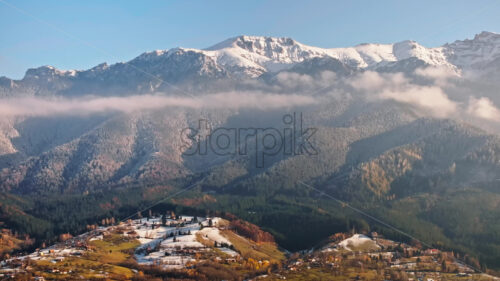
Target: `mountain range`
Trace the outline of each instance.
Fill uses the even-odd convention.
[[[264,74],[284,71],[302,64],[306,64],[312,60],[336,61],[343,70],[410,71],[420,66],[426,65],[446,67],[460,75],[463,71],[497,71],[499,67],[500,45],[500,35],[489,32],[482,32],[470,40],[457,41],[434,48],[427,48],[411,40],[390,44],[361,44],[354,47],[328,49],[308,46],[289,38],[242,36],[231,38],[206,49],[175,48],[167,50],[158,50],[144,53],[128,62],[109,65],[104,63],[87,70],[59,70],[51,66],[44,66],[28,70],[22,80],[14,80],[4,77],[0,78],[0,96],[7,96],[23,94],[38,96],[55,95],[113,95],[140,94],[171,90],[172,84],[191,84],[216,79],[258,78]]]
[[[88,196],[102,192],[125,192],[138,186],[150,190],[166,185],[181,188],[197,183],[197,190],[205,199],[195,204],[218,207],[238,214],[272,232],[282,244],[290,248],[308,245],[286,237],[292,231],[274,220],[284,212],[277,207],[263,206],[276,200],[288,208],[312,208],[314,215],[339,209],[303,182],[344,201],[369,208],[374,214],[419,237],[477,256],[492,267],[500,268],[499,212],[500,144],[500,112],[496,105],[500,103],[498,76],[500,72],[500,33],[483,32],[472,38],[429,49],[411,40],[390,44],[361,44],[354,47],[328,49],[308,46],[289,38],[237,36],[203,50],[184,48],[146,52],[127,62],[108,65],[104,63],[88,70],[59,70],[50,66],[29,69],[21,80],[0,77],[1,114],[0,127],[0,187],[3,191],[2,220],[13,229],[21,224],[7,216],[7,206],[36,219],[51,220],[34,211],[45,205],[36,198],[67,196]],[[243,155],[232,155],[219,148],[192,156],[185,153],[188,149],[207,142],[206,138],[183,139],[184,129],[198,128],[200,120],[205,120],[211,129],[272,128],[290,134],[284,117],[292,113],[302,118],[303,125],[316,130],[309,140],[293,135],[297,148],[309,141],[317,153],[267,153],[265,137],[239,138],[235,146],[245,146],[249,152]],[[265,198],[265,203],[235,206],[223,203],[228,199]],[[257,206],[273,209],[254,218],[248,214],[259,211]],[[350,213],[348,218],[373,222]],[[261,155],[265,155],[263,165],[256,165]],[[29,201],[20,204],[9,196]],[[279,145],[285,146],[285,139],[276,138]],[[96,207],[111,212],[98,201]],[[120,202],[115,211],[127,204]],[[323,205],[314,207],[318,199]]]

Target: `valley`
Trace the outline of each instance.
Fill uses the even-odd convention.
[[[458,40],[438,47],[427,47],[409,40],[387,44],[370,43],[343,48],[321,48],[307,45],[290,38],[255,36],[235,36],[206,49],[176,48],[146,52],[126,62],[99,65],[85,70],[61,70],[48,65],[28,70],[22,79],[0,78],[0,253],[2,262],[23,255],[31,260],[6,269],[50,279],[72,274],[102,278],[140,278],[139,271],[152,278],[164,275],[181,279],[220,273],[222,279],[266,278],[270,279],[338,276],[338,280],[358,278],[453,280],[484,277],[475,270],[460,270],[473,267],[491,275],[500,275],[500,129],[499,90],[500,33],[482,32],[469,39]],[[417,256],[394,255],[388,260],[373,258],[378,254],[392,252],[380,245],[358,255],[338,248],[324,252],[316,248],[337,233],[367,235],[374,232],[408,249],[415,246],[412,236],[425,243]],[[247,135],[230,134],[214,148],[210,132],[230,132],[243,129]],[[160,220],[166,209],[182,215],[182,221],[168,213],[168,226]],[[134,215],[138,209],[155,213],[148,220]],[[446,256],[423,255],[424,248],[437,249]],[[86,270],[69,273],[81,263]],[[261,132],[279,132],[280,136],[266,135]],[[72,238],[61,244],[61,235]]]

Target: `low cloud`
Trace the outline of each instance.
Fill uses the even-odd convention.
[[[485,97],[477,98],[471,97],[469,101],[467,109],[467,113],[473,117],[482,119],[490,121],[500,121],[500,110],[495,106],[491,100]]]
[[[404,75],[403,73],[397,73],[381,74],[377,72],[371,71],[367,71],[355,76],[347,81],[347,84],[359,91],[376,92],[387,89],[393,89],[409,83],[408,79]]]
[[[301,74],[289,72],[282,72],[275,76],[277,77],[276,78],[277,82],[283,86],[292,87],[294,87],[306,85],[311,85],[315,80],[310,76],[305,74]]]
[[[448,67],[440,66],[427,66],[429,67],[419,68],[415,70],[415,75],[419,76],[436,80],[442,80],[457,77],[457,72],[452,69]]]
[[[75,99],[56,98],[48,99],[32,97],[16,98],[8,98],[0,99],[0,116],[5,117],[28,116],[32,117],[41,116],[64,115],[83,115],[104,112],[132,112],[136,111],[158,109],[172,107],[199,109],[205,108],[210,109],[260,109],[262,110],[284,108],[314,104],[317,102],[313,97],[292,94],[288,95],[280,94],[267,94],[259,92],[227,92],[225,93],[211,94],[198,97],[186,97],[159,95],[146,95],[123,97],[86,97]]]
[[[375,72],[367,71],[349,80],[347,84],[365,96],[369,100],[390,100],[411,106],[415,111],[435,117],[443,118],[448,117],[456,112],[458,107],[457,103],[451,100],[441,88],[437,86],[424,86],[415,84],[401,73],[386,73],[382,74]]]
[[[389,99],[412,106],[421,112],[425,112],[435,117],[444,118],[449,117],[457,111],[457,103],[449,99],[447,95],[438,87],[411,87],[398,91],[393,91],[389,90],[381,92],[378,96],[381,99]]]
[[[276,76],[275,83],[254,82],[246,91],[205,94],[195,97],[165,95],[161,94],[151,95],[140,95],[124,97],[109,97],[53,98],[25,97],[6,98],[0,99],[0,117],[11,117],[24,116],[29,117],[63,115],[86,115],[96,113],[145,111],[166,108],[209,109],[256,109],[263,110],[286,109],[301,106],[339,102],[345,103],[349,100],[382,101],[390,101],[402,104],[413,110],[416,114],[429,117],[460,119],[482,127],[486,120],[490,123],[500,123],[500,111],[494,104],[499,101],[492,96],[485,95],[482,91],[457,86],[458,76],[449,69],[433,67],[417,69],[413,75],[406,75],[402,73],[380,73],[372,71],[366,71],[350,77],[341,77],[332,72],[327,71],[311,75],[292,73],[281,73]],[[427,79],[422,81],[419,77]]]
[[[362,96],[369,101],[375,101],[380,100],[385,101],[389,100],[406,105],[413,109],[415,113],[425,116],[439,118],[447,118],[456,119],[468,122],[480,127],[491,129],[491,124],[500,122],[500,110],[495,104],[493,100],[487,97],[479,96],[481,91],[474,91],[474,88],[467,88],[465,92],[455,82],[459,77],[452,69],[440,67],[428,67],[417,69],[414,74],[417,78],[419,77],[427,79],[423,84],[421,80],[410,78],[401,73],[380,73],[369,71],[359,74],[346,80],[346,84],[350,86],[357,94]]]
[[[281,72],[277,74],[275,80],[279,85],[281,89],[307,89],[312,90],[316,88],[323,88],[331,85],[337,82],[337,76],[334,72],[328,71],[324,71],[313,76],[307,74],[303,74],[291,72]]]

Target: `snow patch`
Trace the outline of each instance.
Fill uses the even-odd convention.
[[[338,243],[339,246],[347,250],[351,251],[356,250],[356,249],[361,247],[362,248],[366,247],[371,249],[376,248],[380,249],[379,248],[381,247],[374,242],[371,238],[362,234],[356,234],[351,237],[344,240]]]

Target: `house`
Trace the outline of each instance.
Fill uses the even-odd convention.
[[[437,249],[428,249],[423,252],[427,255],[435,255],[439,254],[440,251]]]

